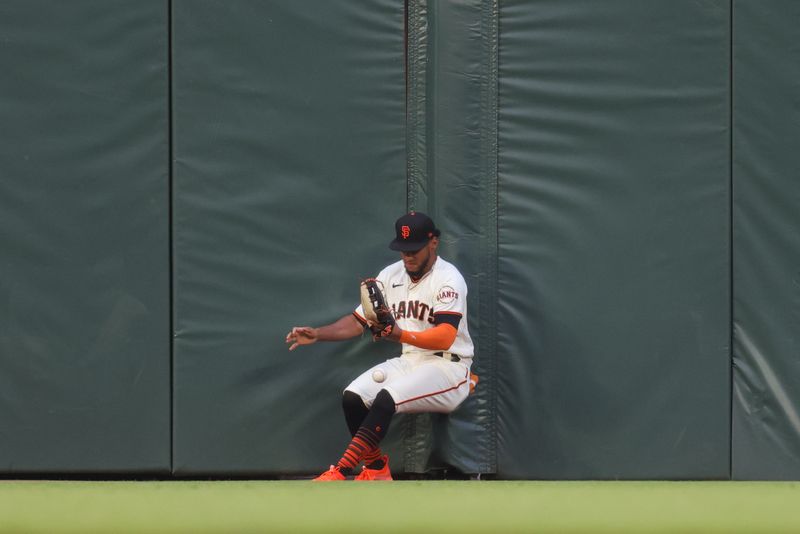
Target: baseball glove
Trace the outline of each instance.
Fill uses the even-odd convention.
[[[390,335],[394,328],[396,323],[391,311],[386,303],[385,298],[378,281],[374,278],[369,278],[361,282],[360,287],[361,302],[365,317],[374,339],[385,337]]]

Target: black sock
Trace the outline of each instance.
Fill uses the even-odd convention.
[[[345,391],[342,398],[342,405],[347,425],[350,431],[351,437],[355,435],[369,411],[360,396],[350,391]]]
[[[382,389],[378,394],[362,423],[361,426],[366,428],[377,436],[379,441],[383,439],[388,431],[389,426],[396,409],[394,400],[386,390]]]

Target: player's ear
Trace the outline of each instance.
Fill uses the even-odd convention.
[[[435,229],[428,235],[430,235],[431,241],[435,241],[434,245],[438,246],[439,243],[440,231],[439,229]]]

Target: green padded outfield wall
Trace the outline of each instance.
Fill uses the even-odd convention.
[[[800,479],[800,180],[800,154],[797,149],[800,136],[800,49],[797,44],[800,25],[800,2],[788,1],[733,1],[734,28],[733,65],[734,84],[733,99],[734,285],[734,368],[732,476],[736,479]]]
[[[394,219],[409,207],[428,211],[443,229],[442,255],[458,264],[470,284],[470,323],[477,349],[478,392],[451,416],[397,417],[386,444],[395,474],[450,468],[512,479],[667,478],[799,479],[800,447],[797,327],[800,314],[798,156],[797,31],[800,8],[791,0],[406,0],[193,0],[93,1],[7,0],[0,3],[0,457],[2,474],[149,473],[163,475],[294,475],[320,471],[339,456],[348,438],[339,404],[341,389],[362,370],[393,354],[393,346],[364,339],[287,351],[282,339],[293,324],[325,324],[352,310],[357,300],[357,281],[397,258],[387,247]]]
[[[362,371],[391,355],[388,344],[375,345],[368,338],[336,344],[324,343],[288,352],[283,339],[292,325],[322,325],[352,311],[358,302],[358,281],[398,258],[388,247],[395,219],[406,210],[406,155],[403,3],[392,0],[328,1],[226,1],[174,0],[173,7],[174,34],[174,291],[174,472],[180,475],[203,473],[290,474],[323,470],[338,459],[350,439],[340,409],[341,390]],[[401,450],[402,424],[398,421],[389,449]],[[402,454],[393,454],[393,469],[403,470]]]
[[[429,467],[452,466],[463,472],[484,474],[496,472],[495,385],[493,379],[496,353],[494,346],[496,299],[495,286],[497,201],[496,164],[496,3],[479,0],[442,0],[433,2],[410,2],[409,28],[424,27],[424,38],[413,39],[410,30],[409,47],[421,47],[419,53],[409,48],[410,75],[425,91],[409,90],[409,116],[415,117],[420,109],[424,110],[424,124],[410,120],[410,132],[418,142],[410,142],[409,159],[416,162],[411,147],[425,146],[417,158],[425,164],[409,168],[409,201],[411,206],[430,214],[443,231],[440,249],[441,256],[458,265],[469,287],[468,310],[470,332],[475,343],[476,356],[473,369],[481,378],[478,388],[456,412],[447,416],[420,416],[417,425],[422,426],[425,417],[432,417],[433,428],[427,440],[433,449]],[[420,17],[423,22],[415,25],[414,17]],[[425,470],[420,462],[416,470]]]
[[[729,474],[730,333],[729,256],[729,1],[501,1],[499,10],[498,245],[497,383],[498,475],[513,478],[727,478]]]
[[[0,3],[0,298],[0,471],[5,473],[170,472],[169,176],[168,137],[167,3],[162,0],[122,1],[74,1],[6,0]]]

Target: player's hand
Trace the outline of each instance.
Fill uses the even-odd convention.
[[[312,327],[304,326],[302,327],[293,327],[291,331],[286,336],[286,343],[290,345],[288,350],[292,351],[300,345],[307,345],[315,343],[318,338],[318,330]]]
[[[368,327],[373,331],[373,341],[382,340],[399,342],[402,330],[397,324],[385,325],[376,325],[368,320]],[[384,328],[381,330],[380,326]]]
[[[401,335],[403,331],[399,326],[395,324],[392,329],[388,336],[387,335],[385,339],[392,341],[399,342],[400,340]]]

